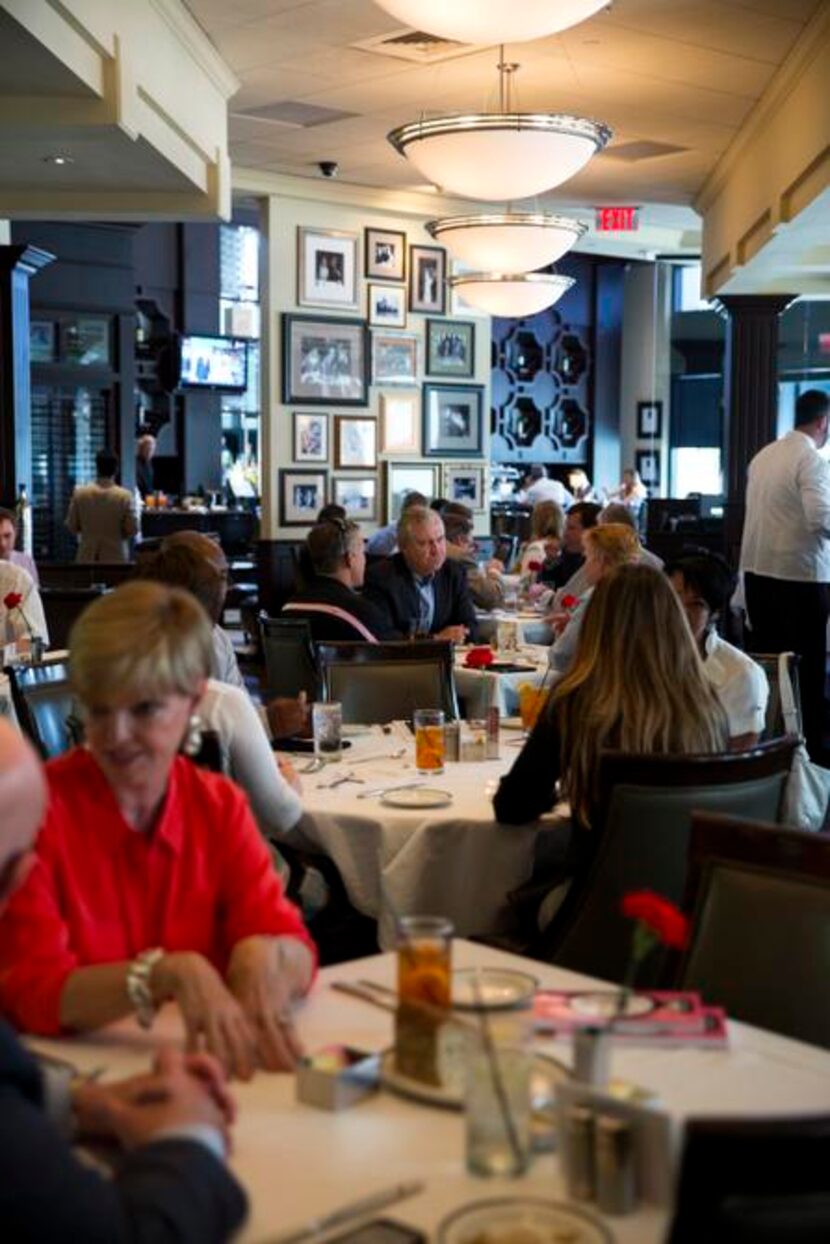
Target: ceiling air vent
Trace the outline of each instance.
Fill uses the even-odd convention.
[[[300,101],[285,100],[235,111],[231,115],[240,118],[251,119],[291,128],[311,128],[324,125],[355,116],[355,113],[306,103]]]
[[[467,54],[475,49],[470,45],[432,35],[428,33],[407,28],[401,28],[393,32],[352,43],[350,47],[373,54],[423,64],[433,64]]]
[[[633,163],[650,159],[683,153],[690,150],[686,147],[646,140],[608,146],[602,154],[606,159],[614,159],[629,163]]]

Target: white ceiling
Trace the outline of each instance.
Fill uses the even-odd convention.
[[[515,103],[522,110],[572,112],[601,119],[616,131],[612,145],[564,188],[545,199],[558,207],[614,202],[689,206],[822,0],[615,0],[612,8],[558,36],[508,48],[508,59],[520,62]],[[471,49],[435,65],[413,64],[352,46],[357,42],[393,33],[400,27],[370,0],[186,0],[188,8],[243,84],[231,104],[231,155],[234,163],[251,169],[318,177],[318,161],[337,160],[341,180],[373,187],[415,187],[419,177],[385,140],[388,130],[421,114],[493,107],[496,101],[496,49]],[[250,110],[291,101],[354,114],[308,128],[246,115]],[[683,150],[650,158],[627,159],[627,146],[656,142]],[[693,222],[691,211],[677,218]]]

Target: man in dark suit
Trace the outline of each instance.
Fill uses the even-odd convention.
[[[385,612],[357,591],[363,586],[366,564],[364,542],[358,524],[335,515],[313,527],[306,540],[306,550],[313,574],[308,583],[298,590],[282,611],[286,616],[307,619],[314,642],[362,641],[367,642],[402,639],[402,634],[391,625]]]
[[[398,527],[399,553],[370,567],[366,576],[365,596],[384,611],[390,626],[405,635],[427,635],[460,643],[468,637],[475,639],[477,628],[474,606],[470,597],[464,567],[448,560],[444,524],[438,513],[424,507],[410,507],[402,514]]]
[[[69,1071],[36,1063],[6,1023],[0,1020],[0,1235],[11,1244],[75,1244],[217,1244],[230,1238],[245,1215],[245,1196],[223,1165],[234,1107],[217,1064],[203,1054],[187,1058],[173,1049],[161,1052],[151,1073],[104,1085],[71,1077]],[[0,909],[31,868],[34,836],[45,807],[45,785],[39,763],[29,745],[4,720],[0,724]],[[121,1143],[129,1152],[111,1181],[74,1156],[68,1140],[74,1125],[75,1134]]]

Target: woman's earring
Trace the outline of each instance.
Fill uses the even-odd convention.
[[[189,717],[187,729],[182,746],[182,751],[187,755],[192,757],[198,754],[202,745],[202,737],[203,723],[201,717],[195,713]]]

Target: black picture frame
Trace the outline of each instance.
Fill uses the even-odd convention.
[[[365,275],[367,279],[402,282],[406,281],[407,263],[407,234],[402,231],[381,229],[374,227],[364,227]]]
[[[640,449],[635,452],[635,467],[644,485],[649,488],[656,488],[660,486],[661,472],[661,455],[659,449]]]
[[[346,407],[366,406],[368,402],[369,364],[369,333],[365,320],[341,317],[331,317],[282,313],[282,402],[287,405],[322,405]],[[319,358],[311,359],[315,351]],[[343,361],[349,365],[343,370]]]
[[[314,525],[318,511],[325,505],[327,500],[329,475],[327,470],[318,470],[291,468],[285,468],[278,471],[279,525],[283,527],[302,527]],[[297,490],[305,490],[308,495],[300,498]]]
[[[421,245],[411,245],[409,249],[409,312],[441,316],[446,314],[446,252],[443,248]]]
[[[663,405],[661,400],[652,400],[637,402],[637,437],[645,439],[659,439],[662,435],[662,415]]]
[[[426,374],[431,375],[464,379],[473,378],[475,367],[475,323],[451,319],[430,319],[426,320]]]
[[[423,387],[422,428],[422,452],[425,457],[454,458],[479,458],[483,452],[483,408],[484,386],[425,383]]]

